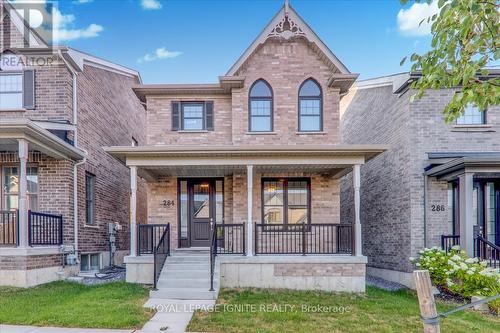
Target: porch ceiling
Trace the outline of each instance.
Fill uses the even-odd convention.
[[[7,151],[14,152],[18,151],[18,140],[21,139],[28,141],[29,151],[38,151],[54,158],[59,159],[81,160],[85,157],[85,153],[79,149],[62,140],[47,130],[40,127],[28,119],[11,118],[13,119],[0,119],[0,151]]]
[[[205,166],[173,166],[145,167],[139,168],[139,175],[145,178],[154,178],[160,176],[195,177],[221,177],[230,175],[236,173],[246,173],[246,165],[221,165],[219,166],[207,165]],[[284,173],[296,174],[305,173],[318,173],[327,174],[340,177],[350,172],[351,168],[346,166],[323,164],[325,165],[270,165],[264,166],[260,165],[254,166],[254,172],[261,173],[271,173],[269,174]]]

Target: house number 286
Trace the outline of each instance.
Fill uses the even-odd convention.
[[[431,205],[431,210],[434,211],[438,212],[443,211],[445,211],[445,205]]]

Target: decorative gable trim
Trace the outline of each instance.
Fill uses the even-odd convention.
[[[323,55],[332,65],[336,67],[341,74],[351,74],[347,68],[334,54],[289,4],[285,4],[249,47],[245,51],[227,73],[226,76],[234,76],[238,71],[255,51],[261,45],[271,38],[281,38],[287,40],[296,37],[300,37],[304,38],[313,45],[316,50]]]

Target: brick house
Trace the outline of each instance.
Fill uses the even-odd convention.
[[[129,199],[128,169],[103,151],[102,146],[143,144],[146,138],[143,130],[146,113],[131,87],[141,82],[138,72],[71,48],[61,47],[50,48],[31,29],[27,38],[23,37],[24,22],[10,4],[0,2],[0,53],[2,60],[0,67],[0,217],[0,285],[30,286],[54,280],[72,273],[94,271],[110,263],[108,223],[119,224],[121,228],[117,235],[117,249],[114,263],[119,264],[129,249]],[[79,266],[63,266],[64,258],[76,252]]]
[[[363,252],[368,258],[368,273],[412,286],[410,271],[414,270],[408,259],[418,256],[418,252],[425,247],[440,246],[447,248],[458,243],[470,256],[491,257],[491,251],[500,245],[500,131],[500,108],[495,106],[483,113],[471,106],[466,109],[465,114],[454,123],[448,124],[444,121],[443,109],[457,89],[428,90],[421,99],[410,102],[410,97],[415,93],[408,84],[418,77],[417,73],[403,73],[394,75],[357,82],[341,102],[341,123],[342,143],[347,144],[369,143],[374,144],[388,144],[391,149],[361,167],[361,218],[363,222]],[[350,205],[352,187],[348,176],[343,180],[341,219],[349,219],[354,215]],[[500,72],[491,70],[489,75],[499,76]]]
[[[221,285],[229,286],[284,287],[290,288],[364,291],[366,258],[362,254],[359,215],[345,221],[340,218],[340,178],[349,173],[354,173],[353,211],[359,211],[359,171],[361,165],[385,150],[384,145],[341,144],[339,102],[358,76],[351,73],[293,9],[286,2],[267,26],[217,84],[160,84],[135,86],[134,91],[146,107],[146,144],[136,147],[112,145],[104,149],[130,168],[131,186],[131,255],[125,258],[128,281],[151,283],[160,274],[158,269],[154,275],[154,248],[169,239],[171,249],[208,249],[216,238],[219,253],[234,255],[219,255]],[[141,219],[136,216],[136,183],[140,177],[147,182],[147,218]],[[168,222],[171,234],[165,231]],[[205,252],[204,262],[210,259]]]

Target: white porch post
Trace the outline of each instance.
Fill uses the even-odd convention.
[[[253,256],[253,198],[253,165],[247,165],[247,241],[246,256]]]
[[[19,185],[18,210],[19,218],[18,216],[19,226],[19,247],[24,248],[28,247],[28,215],[27,192],[27,171],[28,149],[28,142],[24,139],[18,139],[18,155],[20,164],[19,167]]]
[[[137,253],[137,194],[137,166],[130,166],[130,187],[131,191],[130,198],[130,256],[136,257]]]
[[[362,256],[362,234],[360,218],[360,166],[361,165],[357,164],[353,166],[353,177],[354,199],[354,214],[355,218],[354,229],[354,255],[358,256]]]
[[[473,219],[473,173],[467,172],[459,176],[459,191],[460,223],[460,246],[466,253],[469,257],[473,257],[473,246],[474,242],[473,227],[474,222]]]

